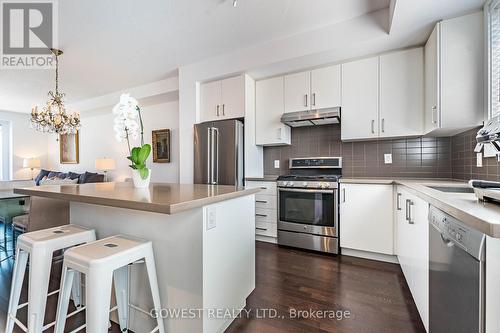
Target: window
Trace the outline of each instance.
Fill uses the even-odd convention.
[[[6,121],[0,120],[0,180],[11,180],[11,154],[10,137],[11,137],[10,133],[11,129],[10,122]]]
[[[488,65],[488,101],[490,118],[499,115],[500,115],[500,0],[490,0],[485,4],[485,9],[487,24]]]

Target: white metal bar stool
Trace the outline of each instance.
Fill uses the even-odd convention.
[[[129,265],[139,261],[144,261],[147,270],[154,308],[159,311],[161,307],[152,242],[126,236],[119,235],[110,237],[90,243],[72,248],[65,252],[59,300],[57,310],[56,321],[54,333],[63,333],[67,316],[71,287],[73,283],[74,274],[79,272],[85,274],[86,323],[72,332],[76,332],[86,328],[86,332],[99,333],[104,333],[108,331],[109,313],[117,309],[120,328],[123,333],[128,330],[129,308],[133,306],[129,301],[128,279],[129,281],[128,269]],[[158,315],[157,325],[151,332],[165,333],[163,319]],[[111,291],[114,282],[117,306],[110,309]]]
[[[6,333],[12,333],[15,323],[24,331],[31,333],[39,333],[53,326],[56,322],[44,325],[44,321],[47,297],[56,294],[59,290],[48,293],[48,289],[53,256],[54,252],[96,240],[95,231],[74,225],[68,225],[26,233],[18,237],[16,255],[17,260],[14,267],[6,328]],[[28,302],[19,305],[20,296],[28,260],[30,265],[29,271]],[[27,328],[17,318],[17,311],[26,306],[28,307]],[[74,301],[77,306],[81,305],[80,292],[81,285],[76,283],[72,288]]]

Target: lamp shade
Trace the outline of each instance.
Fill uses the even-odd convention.
[[[41,167],[41,163],[40,159],[34,158],[26,158],[24,159],[23,160],[23,168],[30,168],[32,169]]]
[[[117,167],[116,166],[114,159],[108,158],[102,158],[100,159],[96,159],[95,163],[95,167],[96,169],[104,171],[113,170]]]

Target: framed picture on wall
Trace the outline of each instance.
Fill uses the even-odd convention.
[[[60,148],[60,164],[79,164],[79,131],[75,134],[63,134],[59,136]]]
[[[170,163],[170,129],[162,129],[160,130],[156,130],[152,131],[153,159],[153,163]]]

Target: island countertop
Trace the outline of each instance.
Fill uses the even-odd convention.
[[[114,207],[168,214],[172,214],[239,197],[257,193],[260,189],[254,188],[239,188],[234,186],[220,185],[188,184],[162,183],[152,183],[148,189],[136,189],[131,182],[110,182],[108,183],[98,183],[75,185],[47,185],[14,189],[14,193],[35,196]]]

